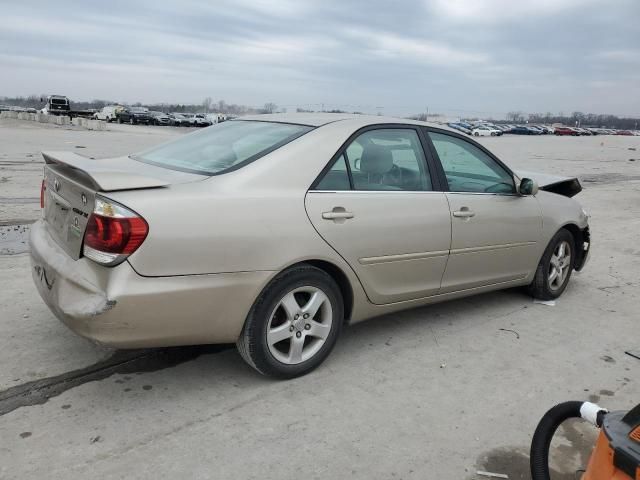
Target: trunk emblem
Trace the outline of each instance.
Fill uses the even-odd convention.
[[[82,202],[85,206],[87,203],[87,198],[85,194],[83,193],[82,192],[81,197]]]
[[[55,179],[54,182],[54,187],[56,191],[59,191],[61,186],[59,181],[57,180],[59,179]]]

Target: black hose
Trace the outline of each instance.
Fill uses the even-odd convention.
[[[581,418],[581,408],[584,402],[576,401],[568,401],[557,405],[550,409],[542,418],[537,427],[532,440],[530,455],[530,465],[532,480],[550,480],[549,466],[548,462],[549,458],[549,449],[551,441],[558,427],[566,420],[572,418]]]

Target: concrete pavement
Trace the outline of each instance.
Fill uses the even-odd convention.
[[[640,269],[640,137],[503,137],[480,140],[515,169],[583,176],[585,191],[577,196],[592,216],[593,255],[584,272],[574,276],[566,292],[555,306],[538,305],[520,291],[497,292],[382,317],[347,328],[328,361],[310,375],[286,383],[263,378],[247,367],[233,349],[204,350],[175,361],[160,361],[151,366],[134,361],[126,371],[102,377],[88,374],[74,388],[60,388],[50,400],[31,406],[21,388],[29,381],[58,381],[61,375],[111,359],[115,352],[94,345],[67,331],[45,308],[31,284],[27,254],[0,255],[0,406],[3,391],[24,394],[24,405],[0,416],[0,479],[51,478],[252,478],[473,479],[477,469],[509,474],[509,478],[528,478],[527,448],[538,420],[548,408],[561,401],[591,399],[611,409],[629,409],[640,400],[640,362],[623,351],[640,348],[638,320]],[[0,185],[0,197],[27,197],[39,188],[40,165],[3,165],[43,149],[82,145],[90,155],[123,154],[152,144],[183,130],[122,126],[108,132],[78,132],[56,128],[28,129],[17,122],[0,121],[0,176],[10,178]],[[569,424],[559,432],[553,456],[557,479],[570,480],[586,460],[595,432],[582,424]],[[8,206],[0,201],[0,220],[28,220],[39,214],[34,205]]]

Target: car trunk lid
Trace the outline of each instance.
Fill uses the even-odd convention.
[[[127,157],[97,160],[82,156],[72,152],[42,152],[45,160],[43,187],[44,210],[43,215],[49,231],[56,242],[75,260],[80,259],[85,230],[90,216],[94,209],[96,195],[110,192],[159,188],[166,188],[173,184],[201,180],[208,177],[195,174],[174,171],[138,162]]]

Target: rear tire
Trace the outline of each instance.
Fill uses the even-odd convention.
[[[252,367],[263,375],[286,379],[305,375],[319,366],[326,358],[334,347],[341,330],[344,319],[343,299],[339,288],[333,279],[325,272],[312,266],[303,264],[285,271],[274,278],[261,293],[251,309],[237,343],[237,347],[244,360]]]
[[[575,262],[575,241],[572,234],[567,229],[561,229],[554,236],[549,243],[537,267],[535,275],[533,280],[527,288],[528,293],[535,298],[543,300],[553,300],[561,296],[567,286],[573,270]]]

